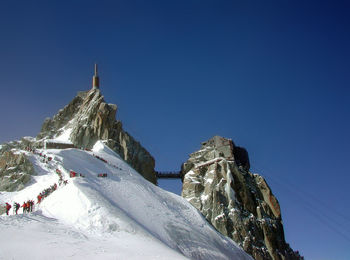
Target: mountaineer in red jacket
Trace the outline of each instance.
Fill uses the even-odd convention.
[[[42,197],[40,194],[37,196],[38,202],[38,204],[40,204]]]
[[[9,210],[10,210],[12,206],[9,204],[7,202],[5,207],[6,209],[6,214],[9,215]]]
[[[27,205],[25,201],[21,207],[23,207],[23,215],[27,209],[26,210]]]

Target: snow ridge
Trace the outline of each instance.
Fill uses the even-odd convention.
[[[37,174],[26,188],[18,192],[4,192],[0,194],[0,203],[20,202],[30,199],[34,199],[41,190],[58,181],[57,168],[61,171],[64,179],[69,179],[68,184],[60,186],[40,204],[36,204],[35,212],[28,214],[0,216],[0,227],[3,234],[0,238],[0,243],[5,250],[0,250],[0,259],[18,259],[23,258],[47,259],[49,254],[53,258],[94,259],[252,259],[231,240],[214,230],[197,210],[181,197],[163,190],[147,181],[101,141],[97,141],[92,151],[73,149],[58,150],[54,149],[41,151],[47,156],[53,157],[51,161],[43,161],[42,157],[25,151],[33,164]],[[85,177],[68,178],[71,170]],[[101,173],[107,174],[106,178],[96,177]],[[107,163],[102,160],[95,157],[106,159]],[[17,246],[21,246],[21,250],[16,250]]]

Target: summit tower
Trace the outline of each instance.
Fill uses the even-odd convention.
[[[94,74],[92,84],[92,88],[95,88],[99,89],[99,81],[98,72],[97,65],[95,62],[94,69]]]

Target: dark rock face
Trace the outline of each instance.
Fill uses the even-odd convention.
[[[66,106],[62,109],[60,109],[56,115],[51,119],[52,118],[46,118],[42,126],[42,128],[39,134],[38,133],[37,139],[48,138],[52,138],[56,135],[58,135],[62,133],[63,132],[63,128],[73,117],[79,110],[80,107],[83,102],[83,101],[86,96],[87,92],[79,92],[77,96]]]
[[[234,152],[234,156],[237,166],[242,166],[244,170],[249,171],[250,167],[250,165],[248,153],[245,148],[237,146],[233,146],[235,147]]]
[[[136,170],[152,183],[156,183],[156,177],[154,169],[155,165],[154,159],[144,147],[131,136],[123,130],[122,123],[115,119],[117,110],[117,106],[113,104],[109,104],[105,103],[104,98],[101,94],[99,89],[94,88],[87,92],[81,92],[66,106],[62,109],[51,119],[46,119],[39,134],[36,139],[49,139],[54,138],[69,130],[70,141],[77,147],[90,148],[95,144],[97,140],[104,140],[109,147],[115,151]]]
[[[0,156],[0,191],[9,191],[7,192],[17,191],[23,189],[25,184],[28,183],[34,173],[34,169],[32,163],[28,159],[23,153],[15,153],[11,151],[3,151]]]
[[[183,164],[182,169],[184,176],[183,183],[182,196],[195,206],[218,231],[231,238],[256,259],[260,260],[271,259],[275,260],[284,259],[300,259],[299,254],[293,251],[285,241],[281,215],[279,203],[266,182],[262,176],[249,172],[249,159],[247,151],[243,148],[235,146],[232,140],[216,136],[203,143],[200,150],[191,154],[189,160]]]

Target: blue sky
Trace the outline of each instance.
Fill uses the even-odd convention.
[[[159,170],[177,170],[191,152],[199,149],[200,143],[216,135],[232,138],[236,144],[247,148],[253,171],[264,175],[280,202],[287,241],[308,259],[350,259],[350,231],[349,186],[350,107],[349,102],[350,42],[349,3],[345,1],[194,1],[76,1],[2,1],[0,12],[0,68],[1,84],[0,115],[2,119],[0,131],[0,143],[28,135],[35,136],[39,131],[44,118],[53,115],[73,98],[77,91],[90,89],[94,61],[99,62],[101,89],[107,102],[118,104],[117,118],[122,120],[124,128],[143,144],[154,156]],[[178,184],[169,181],[166,188],[178,190]]]

